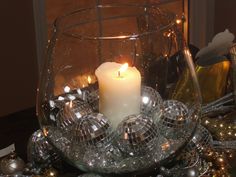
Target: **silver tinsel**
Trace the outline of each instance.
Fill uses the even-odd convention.
[[[130,155],[145,154],[151,150],[155,145],[155,141],[158,137],[157,128],[152,119],[144,115],[140,114],[136,115],[131,115],[125,118],[119,125],[117,129],[118,137],[118,144],[120,148],[124,153],[128,153]]]
[[[64,155],[68,155],[70,153],[72,144],[72,134],[66,133],[65,134],[64,130],[55,127],[51,127],[49,128],[45,128],[45,131],[47,131],[47,138],[50,139],[51,143],[55,146],[55,148],[59,149],[60,151],[64,153]]]

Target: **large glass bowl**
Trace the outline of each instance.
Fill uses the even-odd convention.
[[[48,140],[69,163],[82,170],[103,173],[123,174],[124,173],[139,172],[155,168],[168,162],[182,150],[193,134],[198,121],[200,109],[200,98],[199,89],[193,66],[191,55],[177,27],[175,15],[164,11],[155,6],[114,5],[104,5],[78,10],[58,18],[55,22],[53,33],[48,49],[44,68],[41,75],[37,101],[38,117],[41,127]]]

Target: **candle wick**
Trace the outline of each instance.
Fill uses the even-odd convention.
[[[121,77],[121,74],[119,70],[118,73],[118,77]]]

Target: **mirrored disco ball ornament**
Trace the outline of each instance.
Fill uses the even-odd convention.
[[[70,130],[71,126],[79,119],[84,116],[93,112],[89,104],[84,101],[79,100],[76,100],[72,101],[66,102],[63,108],[58,114],[57,121],[57,126],[65,130]]]
[[[143,155],[147,153],[155,147],[155,141],[158,137],[157,128],[154,122],[151,118],[141,114],[137,114],[139,115],[131,115],[125,118],[119,125],[117,130],[118,134],[118,140],[119,147],[123,153],[124,153],[131,156],[136,155]]]
[[[188,151],[194,150],[198,150],[198,152],[203,153],[201,152],[207,149],[212,146],[213,141],[212,137],[210,133],[206,128],[201,125],[198,125],[197,129],[194,135],[191,140],[188,144],[186,148],[187,148]]]
[[[162,115],[159,122],[160,128],[160,133],[169,138],[176,139],[184,137],[184,130],[187,124],[188,120],[188,108],[182,102],[175,100],[167,100],[163,102],[163,106]]]
[[[103,114],[97,113],[93,113],[86,116],[80,118],[75,124],[73,130],[73,135],[74,141],[76,141],[79,145],[84,146],[92,146],[97,147],[105,145],[111,141],[112,135],[112,129],[110,124],[108,120]]]
[[[152,117],[154,120],[158,120],[160,118],[161,114],[161,109],[163,102],[161,97],[159,93],[154,89],[150,87],[146,86],[142,86],[141,91],[141,110],[142,114]]]
[[[60,161],[61,158],[60,157],[56,152],[54,148],[50,145],[43,133],[42,130],[37,130],[37,131],[33,133],[29,139],[27,147],[27,157],[29,162],[34,166],[38,166],[39,168],[46,167],[49,165],[55,164]]]

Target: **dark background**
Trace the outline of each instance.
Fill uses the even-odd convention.
[[[6,115],[15,112],[31,107],[35,104],[36,90],[38,74],[36,54],[35,31],[34,26],[34,22],[32,0],[25,0],[21,1],[17,0],[2,0],[0,6],[0,48],[0,116]]]

